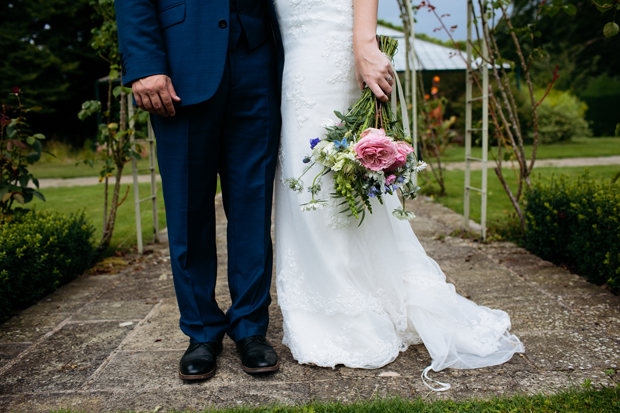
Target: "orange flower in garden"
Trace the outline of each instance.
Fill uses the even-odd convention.
[[[431,93],[432,95],[436,95],[438,92],[438,88],[436,87],[432,87],[431,89]]]
[[[425,97],[426,100],[430,99],[430,95],[426,94]]]
[[[433,78],[434,82],[440,82],[440,77],[438,76],[436,76]]]

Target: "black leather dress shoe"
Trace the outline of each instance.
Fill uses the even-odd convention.
[[[242,367],[245,372],[250,374],[265,373],[273,372],[279,369],[279,363],[277,354],[271,345],[264,336],[255,335],[236,342],[237,349],[241,357]]]
[[[221,343],[191,343],[180,361],[179,372],[179,377],[183,380],[201,380],[209,378],[215,374],[216,368],[216,356],[221,353],[223,348]]]

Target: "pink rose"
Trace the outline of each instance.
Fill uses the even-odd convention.
[[[396,176],[392,174],[387,177],[385,183],[386,185],[390,185],[395,182]]]
[[[394,163],[390,166],[389,171],[397,170],[396,169],[405,165],[407,161],[408,154],[413,152],[413,148],[405,142],[394,143],[398,153],[396,155]]]
[[[381,171],[391,166],[394,162],[398,153],[397,148],[391,140],[385,135],[385,131],[382,129],[369,128],[360,135],[361,139],[355,144],[353,148],[356,153],[358,158],[365,168],[375,171]]]

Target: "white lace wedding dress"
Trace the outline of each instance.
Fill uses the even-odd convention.
[[[299,205],[310,200],[310,193],[299,194],[287,188],[285,179],[299,177],[304,167],[302,160],[310,151],[309,140],[323,135],[323,125],[337,120],[333,110],[346,111],[360,96],[355,76],[352,40],[353,15],[352,0],[275,0],[285,51],[282,110],[283,126],[276,189],[276,257],[278,301],[284,317],[284,341],[298,362],[332,367],[339,364],[357,368],[379,368],[391,362],[411,344],[424,343],[432,358],[431,369],[438,371],[448,367],[466,369],[501,364],[525,349],[517,337],[509,334],[510,318],[505,312],[482,307],[458,295],[453,285],[448,283],[437,263],[427,256],[407,221],[399,221],[390,214],[400,201],[395,197],[385,196],[385,205],[376,204],[361,226],[339,213],[335,203],[321,210],[302,212]],[[332,190],[332,181],[329,176],[323,178],[324,199]],[[315,177],[311,170],[305,177]]]

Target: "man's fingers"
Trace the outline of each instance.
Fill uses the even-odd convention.
[[[142,98],[139,93],[138,93],[134,90],[133,94],[134,96],[135,102],[136,100],[136,105],[142,109],[144,109],[143,106]]]
[[[154,113],[156,113],[162,116],[166,117],[168,116],[168,112],[161,100],[159,94],[149,94],[150,99]]]
[[[166,111],[168,116],[174,116],[175,114],[175,109],[173,105],[173,101],[172,100],[173,98],[168,91],[169,90],[164,90],[160,95],[161,100],[164,107]]]

